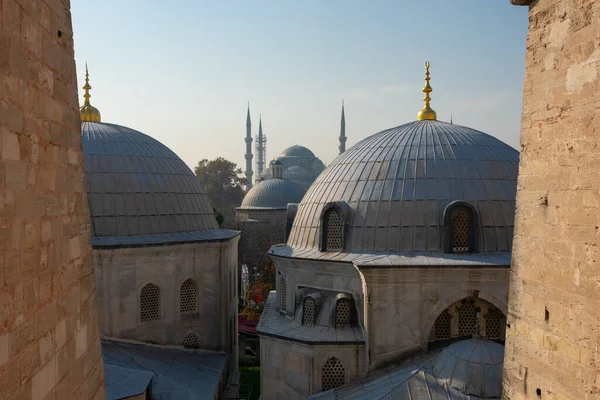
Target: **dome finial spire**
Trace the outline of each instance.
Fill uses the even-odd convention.
[[[86,61],[85,71],[86,69],[85,78],[85,84],[82,88],[84,89],[84,105],[80,109],[80,118],[81,122],[101,122],[101,119],[99,110],[91,105],[89,100],[91,96],[89,92],[92,87],[90,86],[89,81],[89,76],[88,67]]]
[[[430,79],[430,71],[429,73],[430,64],[428,60],[425,64],[426,71],[426,75],[425,79],[426,83],[422,90],[425,94],[424,101],[424,105],[418,114],[418,120],[436,120],[437,118],[436,112],[430,107],[430,103],[431,99],[429,95],[432,91],[432,89],[429,83]]]

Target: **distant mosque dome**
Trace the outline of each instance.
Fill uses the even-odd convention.
[[[294,145],[294,146],[289,147],[282,152],[279,157],[308,157],[315,158],[315,156],[313,152],[307,148],[303,146],[298,145]]]
[[[470,339],[454,343],[443,350],[436,358],[433,369],[433,373],[440,385],[459,392],[465,396],[472,396],[478,399],[500,399],[502,395],[502,383],[504,352],[504,346],[493,341],[480,339]]]
[[[289,180],[277,178],[266,179],[259,182],[251,188],[245,196],[243,200],[240,208],[270,208],[287,209],[287,203],[297,203],[301,201],[305,191],[300,185]]]
[[[312,174],[302,167],[298,166],[291,166],[284,171],[284,175],[283,175],[285,179],[300,180],[306,180],[311,178]]]
[[[92,237],[119,237],[149,235],[162,235],[161,241],[170,241],[169,237],[174,240],[183,233],[199,231],[218,228],[211,204],[199,180],[185,163],[176,154],[163,144],[149,136],[130,128],[114,124],[95,122],[82,122],[81,126],[87,183],[87,191],[90,206]]]

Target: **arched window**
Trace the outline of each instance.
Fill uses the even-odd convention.
[[[180,288],[180,314],[193,314],[198,312],[198,286],[195,280],[191,279],[186,279],[183,283]]]
[[[506,323],[504,315],[496,308],[491,306],[485,316],[485,329],[486,337],[492,339],[499,339],[504,340],[505,334],[505,327],[504,329]]]
[[[474,238],[473,227],[474,222],[472,212],[468,207],[462,206],[455,206],[450,211],[450,242],[451,240],[450,248],[452,253],[473,252],[473,242]]]
[[[478,325],[478,312],[477,308],[473,299],[466,299],[461,303],[458,313],[458,324],[459,336],[471,336],[477,333]]]
[[[330,390],[341,386],[345,384],[345,369],[341,361],[335,357],[332,357],[327,360],[323,366],[322,373],[322,391]]]
[[[328,209],[323,216],[322,245],[323,251],[339,251],[343,250],[342,236],[343,228],[342,220],[340,212],[336,208]]]
[[[351,304],[350,300],[345,298],[340,298],[342,299],[337,300],[335,308],[335,328],[347,327],[350,326],[351,320]]]
[[[152,283],[149,283],[142,288],[140,295],[140,315],[141,321],[147,321],[156,320],[160,319],[160,288],[156,285]]]
[[[287,310],[287,288],[286,277],[283,275],[281,275],[280,284],[280,291],[281,291],[280,295],[281,307],[281,311],[286,312]]]
[[[434,331],[433,340],[445,340],[451,338],[451,318],[450,314],[448,310],[444,310],[438,317],[435,322],[434,327]]]
[[[192,348],[196,349],[199,348],[200,342],[199,336],[193,332],[189,332],[185,337],[182,342],[182,345],[186,348]]]
[[[315,300],[311,297],[306,296],[304,300],[303,305],[302,324],[308,326],[315,326],[315,316],[316,318],[315,309]]]

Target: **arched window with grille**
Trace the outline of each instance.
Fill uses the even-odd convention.
[[[451,316],[448,310],[444,310],[438,317],[435,322],[433,331],[433,335],[432,340],[446,340],[451,338]]]
[[[506,319],[500,310],[492,306],[488,310],[485,316],[485,329],[486,337],[490,339],[496,339],[505,340],[505,331]]]
[[[458,330],[459,336],[471,336],[477,333],[478,327],[478,310],[473,299],[469,298],[462,301],[462,303],[458,311]]]
[[[316,319],[316,313],[315,300],[311,297],[308,296],[304,298],[303,305],[302,324],[306,326],[314,326]]]
[[[346,376],[345,369],[342,363],[337,357],[332,357],[327,360],[323,366],[322,371],[322,391],[326,391],[342,386],[346,383]]]
[[[156,320],[160,319],[160,311],[161,297],[160,288],[156,284],[150,283],[143,287],[140,293],[140,317],[141,321],[147,321]]]
[[[457,253],[472,252],[473,230],[473,216],[471,210],[464,206],[456,206],[451,211],[450,217],[451,227],[450,232],[451,230],[451,249],[452,253]]]
[[[180,288],[180,314],[194,314],[198,313],[198,286],[196,281],[188,277],[182,284]]]
[[[280,307],[281,311],[286,312],[287,310],[287,284],[285,275],[281,275],[280,282]]]
[[[323,214],[322,223],[322,251],[343,251],[343,223],[340,211],[336,208],[332,207]]]
[[[335,310],[335,328],[339,328],[348,327],[351,325],[351,313],[352,309],[350,300],[346,298],[341,298],[336,301]]]
[[[195,349],[199,348],[200,344],[200,340],[198,335],[196,333],[190,332],[184,337],[182,341],[182,345],[186,348],[191,348]]]

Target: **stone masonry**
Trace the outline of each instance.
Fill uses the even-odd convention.
[[[511,0],[513,4],[529,5],[529,19],[521,139],[521,154],[507,332],[504,379],[504,396],[509,399],[598,399],[600,395],[600,157],[600,0],[541,0],[535,1]]]
[[[71,20],[69,0],[1,0],[0,5],[0,317],[0,399],[104,399],[103,368],[96,314],[88,207],[86,198]]]

